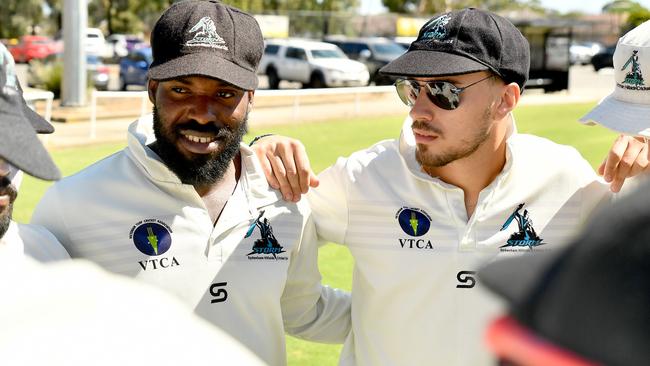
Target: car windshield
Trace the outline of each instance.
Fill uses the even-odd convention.
[[[100,59],[96,56],[92,55],[88,55],[87,54],[86,59],[87,64],[97,64],[101,63]]]
[[[401,46],[395,43],[380,43],[382,44],[377,44],[373,45],[373,47],[377,54],[388,55],[394,55],[398,56],[404,53],[405,49]]]
[[[316,59],[329,58],[346,58],[346,56],[341,51],[333,49],[317,49],[315,50],[311,50],[312,57]]]

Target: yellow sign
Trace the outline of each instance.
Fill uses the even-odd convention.
[[[289,19],[287,16],[265,15],[256,15],[254,16],[258,23],[262,32],[262,34],[265,39],[272,38],[288,38],[289,34]]]
[[[397,17],[396,30],[397,36],[405,37],[410,36],[417,36],[420,29],[426,22],[429,19],[423,18],[415,18]]]

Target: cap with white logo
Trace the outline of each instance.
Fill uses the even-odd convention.
[[[593,109],[579,120],[583,123],[591,125],[599,124],[618,132],[635,135],[650,137],[650,98],[650,21],[646,21],[620,38],[613,56],[613,62],[615,73],[615,89],[610,95],[606,97]]]
[[[249,14],[215,0],[205,1],[190,0],[176,3],[167,9],[154,26],[151,37],[153,60],[149,72],[149,77],[154,80],[166,80],[184,76],[198,75],[219,79],[247,90],[255,89],[258,85],[257,68],[263,52],[263,38],[257,21]]]

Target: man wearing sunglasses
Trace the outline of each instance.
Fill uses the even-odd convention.
[[[308,194],[320,239],[346,245],[355,259],[352,298],[352,332],[342,351],[340,365],[491,365],[491,358],[480,341],[483,328],[501,306],[476,286],[475,271],[486,260],[554,249],[569,240],[595,206],[609,197],[609,188],[575,149],[539,137],[517,133],[512,114],[529,75],[529,44],[508,20],[483,10],[465,9],[434,17],[425,24],[407,52],[380,70],[388,75],[401,77],[395,84],[401,100],[411,108],[399,139],[384,141],[336,162],[316,179],[305,165],[304,149],[296,141],[273,136],[258,140],[253,146],[267,166],[268,180],[295,199],[309,187],[319,185]],[[647,166],[647,146],[633,139],[619,139],[606,170],[615,177],[633,175]],[[612,190],[619,190],[622,179],[613,181]],[[272,176],[287,169],[287,176]],[[627,163],[612,164],[618,157]]]

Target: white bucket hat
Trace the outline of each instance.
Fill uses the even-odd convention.
[[[598,105],[578,121],[588,125],[599,124],[615,131],[638,136],[650,137],[650,21],[646,21],[629,32],[619,39],[613,57],[616,84],[613,92],[602,100]]]

